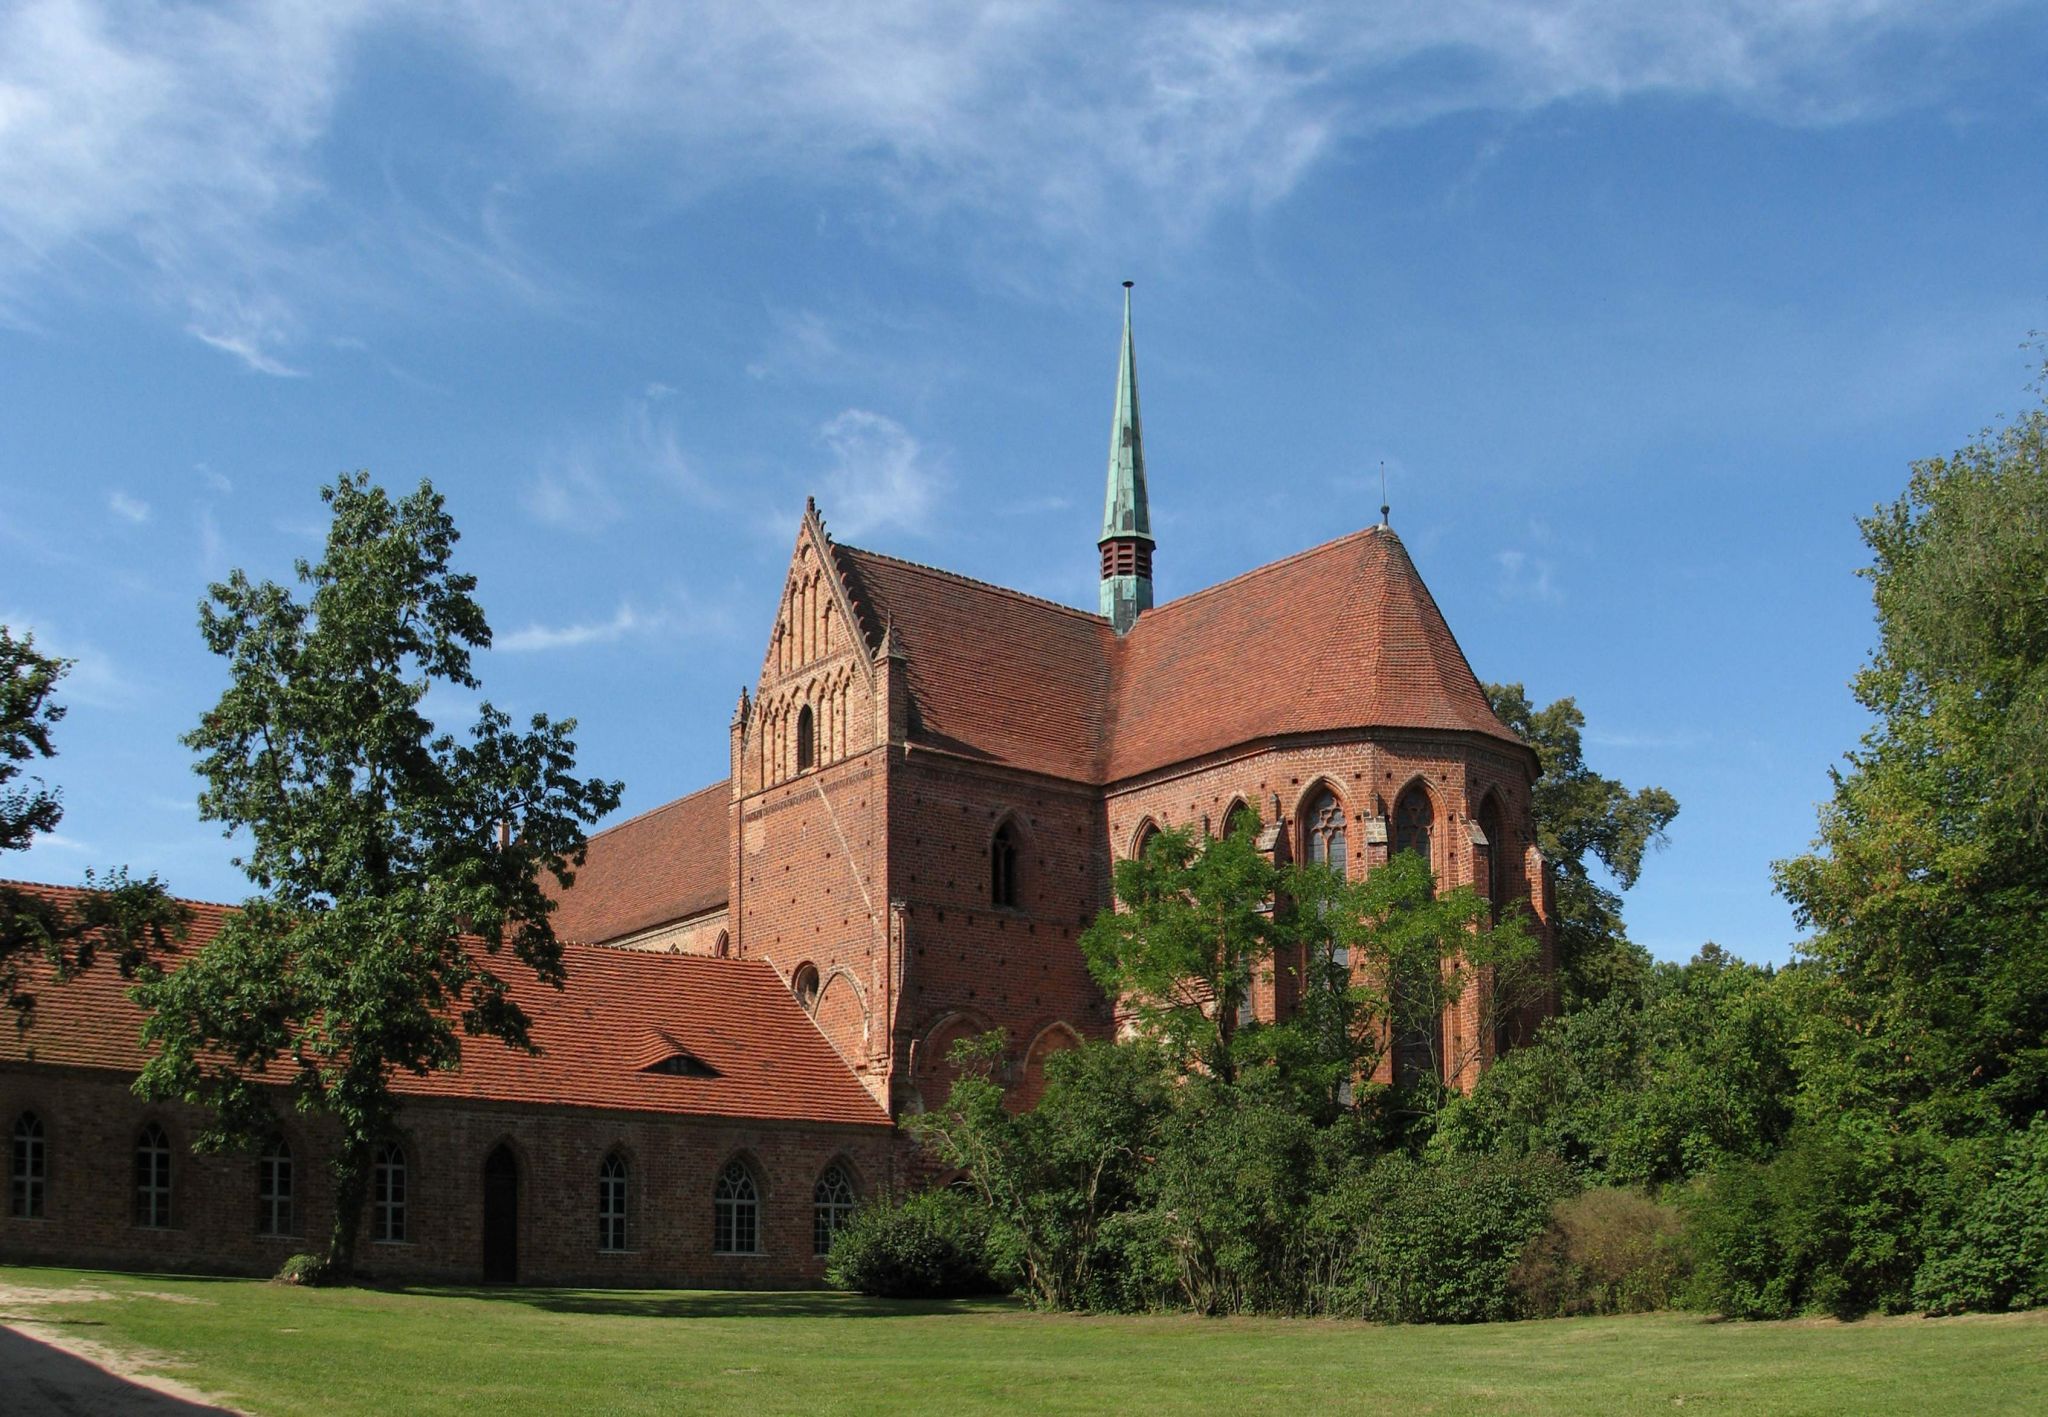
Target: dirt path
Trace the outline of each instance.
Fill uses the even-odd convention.
[[[145,1370],[166,1364],[158,1355],[119,1351],[82,1336],[58,1314],[44,1313],[37,1318],[11,1317],[0,1323],[0,1411],[14,1417],[171,1417],[232,1412],[189,1385]],[[20,1310],[116,1300],[116,1294],[83,1286],[46,1290],[0,1285],[0,1313],[18,1314]]]

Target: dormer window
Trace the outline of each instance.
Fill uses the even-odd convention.
[[[700,1078],[714,1078],[722,1076],[717,1070],[694,1055],[684,1051],[678,1051],[647,1066],[643,1071],[668,1076]]]

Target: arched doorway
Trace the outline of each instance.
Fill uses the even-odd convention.
[[[485,1281],[495,1283],[516,1283],[518,1275],[518,1161],[508,1144],[501,1143],[489,1154],[484,1170],[483,1270]]]

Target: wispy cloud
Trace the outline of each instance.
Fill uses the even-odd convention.
[[[892,418],[863,409],[849,407],[824,425],[819,434],[831,457],[817,496],[835,531],[858,537],[880,528],[893,528],[915,533],[929,531],[943,491],[950,480],[943,466],[930,457],[917,438]]]
[[[101,708],[122,708],[135,701],[135,688],[109,655],[92,642],[72,637],[61,627],[13,609],[0,609],[0,623],[17,633],[33,632],[39,652],[70,662],[70,667],[58,686],[57,697],[61,701],[82,703]]]
[[[1563,602],[1563,592],[1556,582],[1553,563],[1549,560],[1523,551],[1510,549],[1497,552],[1494,559],[1500,571],[1498,586],[1500,594],[1507,599],[1542,602],[1554,604]]]
[[[676,391],[663,383],[652,383],[638,396],[630,398],[610,427],[573,433],[542,458],[540,466],[519,495],[522,508],[534,521],[551,528],[593,535],[619,521],[634,498],[646,496],[646,483],[704,506],[718,505],[720,496],[685,449],[676,417],[668,406]]]
[[[520,501],[528,515],[546,527],[594,535],[618,520],[622,509],[597,470],[593,454],[587,449],[574,449],[550,459],[521,492]]]
[[[149,504],[118,489],[107,494],[108,509],[118,517],[134,525],[139,525],[149,520],[152,511]]]
[[[401,40],[499,90],[563,169],[627,163],[676,201],[766,174],[861,191],[916,217],[994,216],[986,230],[1071,249],[1136,220],[1169,237],[1286,196],[1328,152],[1374,134],[1465,112],[1525,113],[1565,101],[1616,101],[1646,92],[1712,99],[1785,124],[1842,123],[1942,94],[1944,40],[2021,0],[1962,0],[1936,7],[1905,0],[1707,0],[1668,6],[1615,0],[1389,0],[1367,7],[1327,0],[1235,11],[1212,6],[937,0],[831,0],[806,6],[505,5],[492,0],[354,0],[220,7],[155,0],[20,0],[0,12],[0,309],[15,318],[52,289],[102,288],[113,269],[200,339],[265,375],[294,376],[321,302],[353,308],[377,285],[491,289],[545,302],[549,283],[521,251],[518,185],[487,173],[435,218],[394,178],[373,195],[350,197],[322,164],[364,51]]]
[[[536,622],[495,638],[495,648],[514,653],[547,652],[616,644],[631,638],[664,636],[677,638],[728,635],[734,626],[729,610],[678,590],[656,607],[645,608],[623,599],[609,618],[579,621],[561,625],[547,625]]]

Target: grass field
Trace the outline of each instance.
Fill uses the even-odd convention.
[[[1179,1412],[1627,1413],[1702,1408],[1717,1413],[2041,1412],[2048,1404],[2048,1313],[1942,1320],[1729,1324],[1671,1315],[1448,1328],[1381,1328],[1346,1322],[1041,1316],[1004,1303],[890,1304],[835,1295],[458,1289],[300,1291],[252,1281],[0,1267],[0,1321],[36,1320],[115,1350],[144,1353],[178,1379],[256,1413],[793,1412]]]

